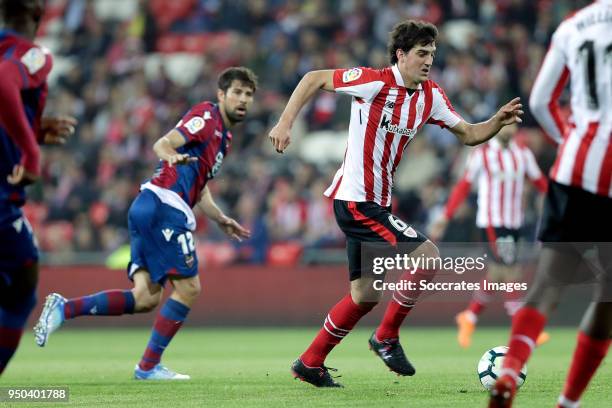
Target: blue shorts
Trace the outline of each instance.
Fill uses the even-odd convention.
[[[157,195],[149,190],[143,189],[133,202],[128,213],[128,222],[131,251],[131,259],[128,268],[128,275],[131,280],[134,273],[141,269],[148,271],[153,282],[164,285],[168,278],[186,278],[196,276],[198,272],[198,262],[196,254],[193,234],[187,227],[187,217],[181,211],[161,202]]]
[[[2,285],[10,286],[13,279],[13,274],[21,272],[26,267],[38,262],[39,256],[37,244],[30,225],[25,216],[21,215],[12,220],[6,220],[0,226],[0,280]]]

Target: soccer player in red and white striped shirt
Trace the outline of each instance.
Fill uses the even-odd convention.
[[[599,0],[582,9],[562,22],[553,35],[550,47],[534,85],[530,99],[530,106],[534,115],[549,136],[559,143],[557,157],[550,174],[551,180],[545,204],[540,238],[544,244],[539,259],[536,278],[523,308],[514,316],[508,352],[504,361],[502,373],[491,393],[490,407],[510,407],[516,390],[516,376],[533,351],[535,340],[544,328],[548,316],[555,308],[560,299],[563,287],[579,278],[585,280],[592,276],[598,277],[599,287],[582,321],[576,348],[564,389],[558,401],[558,408],[579,407],[581,396],[608,350],[612,333],[612,177],[612,84],[610,77],[612,62],[612,0]],[[558,99],[569,77],[571,80],[571,108],[573,119],[570,125],[564,123],[559,114]],[[583,270],[589,266],[589,277]]]
[[[471,152],[463,175],[452,191],[443,213],[433,224],[429,234],[432,240],[437,241],[442,238],[447,225],[463,201],[468,197],[472,184],[477,183],[478,193],[478,207],[476,223],[481,232],[483,242],[488,242],[489,255],[492,260],[488,265],[486,280],[490,282],[515,282],[521,274],[517,264],[517,243],[520,237],[520,229],[523,225],[524,211],[522,206],[525,179],[530,180],[540,192],[544,193],[547,188],[547,180],[541,171],[530,149],[512,140],[512,136],[517,130],[516,125],[503,128],[495,138]],[[481,282],[481,289],[476,291],[467,309],[457,315],[456,320],[459,329],[458,340],[461,347],[465,348],[469,347],[479,314],[484,310],[493,293],[486,291]],[[517,292],[506,293],[505,309],[511,317],[518,307]],[[543,333],[539,343],[546,341],[547,334]]]
[[[277,151],[282,152],[289,145],[292,125],[299,112],[319,89],[352,95],[352,105],[347,150],[342,164],[326,194],[334,199],[334,210],[337,222],[347,237],[350,283],[350,292],[329,311],[323,327],[307,350],[293,363],[292,370],[295,376],[319,387],[336,387],[340,385],[332,379],[324,365],[326,356],[380,300],[381,292],[374,289],[372,266],[361,266],[361,245],[366,242],[381,242],[395,246],[402,242],[402,249],[412,256],[438,257],[438,249],[428,238],[391,213],[391,193],[394,173],[407,145],[425,123],[432,123],[448,128],[465,144],[476,145],[487,141],[504,126],[521,121],[522,107],[518,98],[503,106],[495,115],[485,122],[474,124],[467,123],[456,113],[441,87],[428,78],[435,54],[436,27],[428,23],[409,20],[395,26],[391,34],[388,48],[391,66],[383,69],[361,68],[312,71],[306,74],[294,91],[276,126],[270,131],[270,138]],[[395,292],[381,324],[369,340],[370,346],[391,370],[401,375],[413,375],[415,370],[405,356],[399,341],[399,327],[419,296],[418,291]],[[434,270],[418,270],[415,274],[406,273],[401,279],[416,281],[433,278]]]

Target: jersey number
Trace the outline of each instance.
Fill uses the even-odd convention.
[[[588,91],[588,105],[590,109],[595,110],[599,108],[599,101],[597,93],[596,78],[597,74],[596,70],[597,64],[596,65],[595,45],[593,40],[585,40],[578,49],[580,55],[586,59],[585,75],[586,87]],[[612,43],[605,48],[604,55],[604,64],[611,60],[610,55],[612,52]]]

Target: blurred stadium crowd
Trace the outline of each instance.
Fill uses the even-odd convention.
[[[75,136],[66,147],[47,149],[44,157],[44,181],[32,189],[26,213],[36,229],[43,252],[111,251],[126,243],[126,212],[142,181],[150,176],[157,162],[151,145],[178,121],[189,106],[201,100],[216,100],[216,75],[230,65],[247,65],[258,74],[261,83],[248,121],[234,130],[233,148],[218,178],[209,184],[219,206],[253,230],[251,241],[230,245],[215,227],[198,218],[199,243],[208,247],[209,253],[236,261],[260,263],[295,261],[304,248],[343,247],[343,237],[335,223],[329,202],[322,194],[341,161],[346,141],[350,99],[321,91],[295,128],[295,144],[281,157],[270,148],[266,132],[302,76],[309,70],[358,66],[387,66],[386,37],[394,24],[409,17],[433,21],[440,31],[432,78],[443,86],[456,109],[467,121],[479,121],[492,115],[502,103],[517,95],[525,102],[555,25],[580,2],[565,0],[416,0],[412,1],[342,0],[232,0],[120,0],[50,0],[39,42],[52,50],[55,58],[48,110],[76,116],[80,122]],[[428,125],[408,147],[404,162],[396,172],[394,210],[421,229],[436,215],[462,169],[466,151],[449,132]],[[528,115],[517,137],[533,148],[541,166],[547,171],[555,152]],[[473,229],[475,205],[473,199],[461,211],[447,233],[446,240],[465,241],[478,236]],[[536,214],[532,191],[529,203],[527,237],[532,237]]]

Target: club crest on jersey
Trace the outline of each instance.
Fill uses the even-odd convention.
[[[362,73],[362,69],[358,68],[351,68],[343,73],[343,82],[346,83],[354,81],[361,77]]]
[[[417,105],[417,116],[422,116],[424,108],[424,103],[422,102],[418,102]]]
[[[43,50],[37,47],[33,47],[26,52],[21,58],[21,61],[27,69],[29,73],[33,75],[42,68],[45,64],[46,59]]]
[[[382,116],[380,124],[380,128],[384,129],[388,132],[393,133],[404,136],[408,136],[411,140],[416,133],[416,129],[412,129],[404,128],[394,124],[392,124],[390,119],[388,119],[386,114]]]

